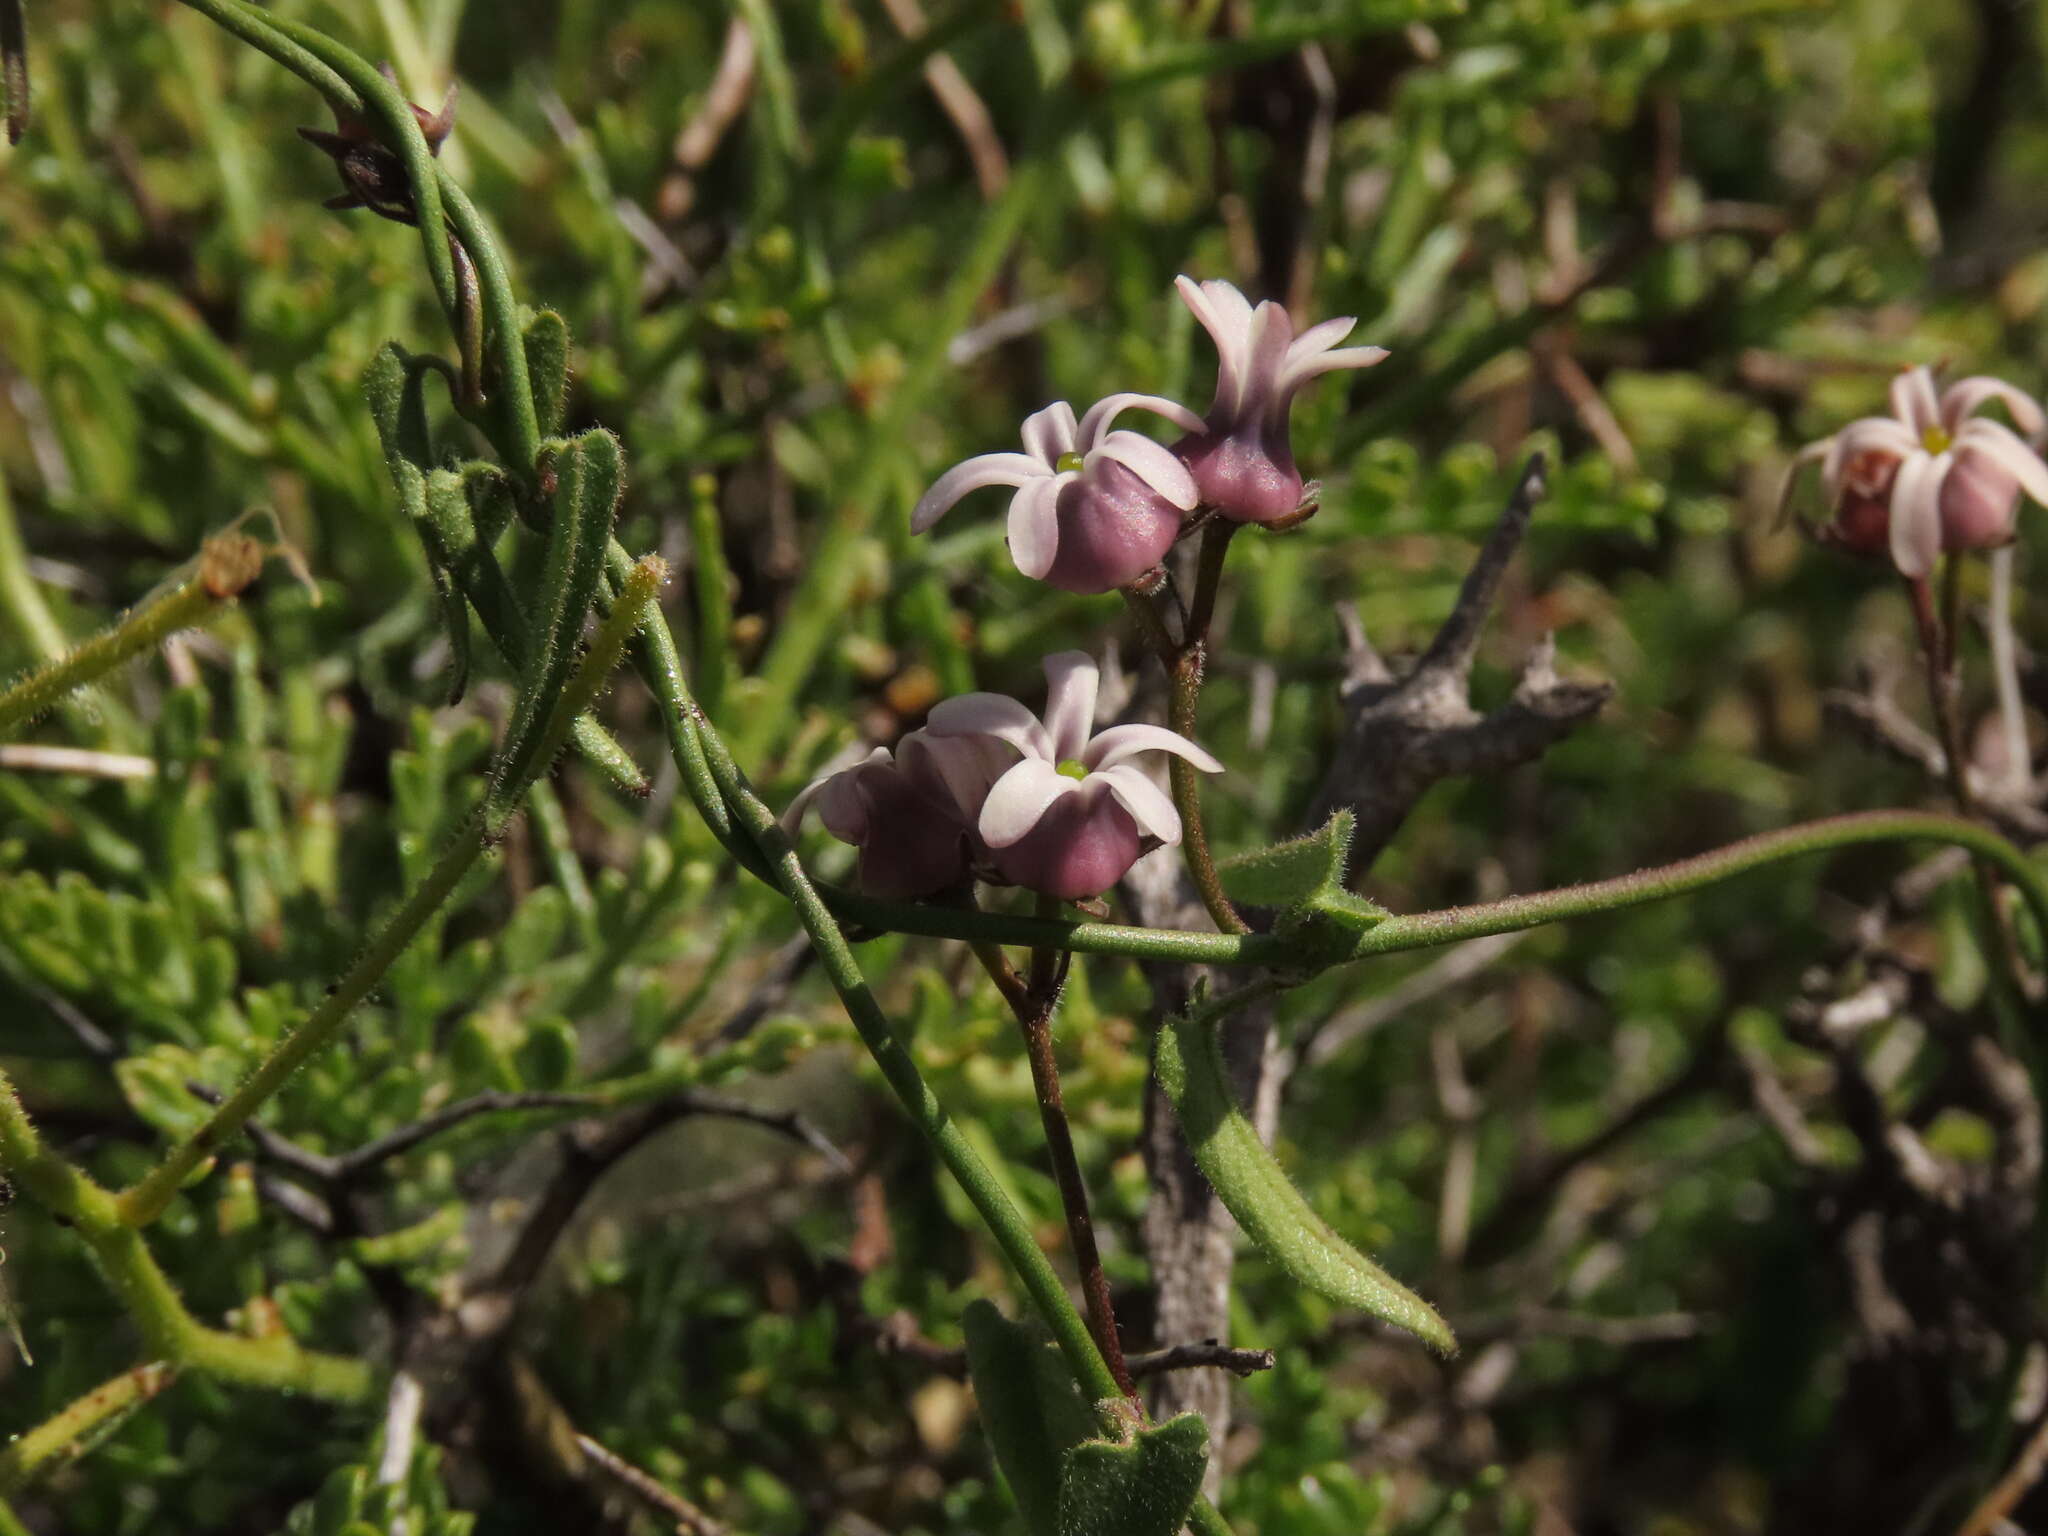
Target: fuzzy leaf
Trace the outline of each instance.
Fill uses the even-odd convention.
[[[1348,809],[1338,809],[1320,829],[1305,836],[1236,855],[1218,866],[1228,895],[1236,902],[1255,906],[1285,908],[1303,904],[1332,884],[1342,889],[1347,854],[1354,827],[1354,817]]]
[[[624,459],[618,440],[608,432],[596,429],[559,446],[552,456],[551,472],[555,485],[546,561],[533,603],[532,646],[501,763],[496,794],[516,799],[528,782],[549,766],[536,760],[549,714],[576,664],[578,639],[603,577],[604,558],[623,485]]]
[[[1258,1246],[1298,1281],[1325,1296],[1413,1332],[1441,1354],[1455,1353],[1456,1340],[1439,1314],[1321,1221],[1292,1183],[1235,1102],[1217,1042],[1215,1025],[1228,999],[1174,1016],[1158,1036],[1156,1070],[1185,1132],[1197,1163],[1231,1214]]]
[[[570,340],[568,328],[562,316],[553,310],[543,309],[534,313],[526,324],[523,338],[530,386],[540,433],[543,438],[557,436],[561,431],[566,401]]]
[[[1178,1536],[1201,1486],[1209,1452],[1207,1428],[1200,1416],[1186,1412],[1163,1424],[1139,1429],[1128,1443],[1092,1439],[1069,1450],[1064,1458],[1059,1497],[1057,1536]]]
[[[1095,1432],[1092,1416],[1065,1369],[1031,1330],[1006,1318],[993,1304],[980,1299],[970,1304],[963,1317],[970,1374],[984,1428],[1004,1477],[1032,1536],[1056,1536],[1061,1482],[1060,1456]]]

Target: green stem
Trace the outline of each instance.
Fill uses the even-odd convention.
[[[321,94],[339,116],[360,114],[361,103],[355,90],[337,73],[308,50],[276,31],[267,13],[252,10],[235,0],[180,0],[185,5],[290,70]]]
[[[475,265],[487,330],[487,342],[498,370],[493,391],[509,440],[501,448],[524,487],[533,488],[540,449],[540,434],[529,375],[519,309],[500,248],[479,212],[446,168],[435,166],[441,199],[457,235]]]
[[[210,592],[204,579],[196,576],[130,614],[118,624],[35,671],[0,696],[0,739],[5,739],[68,694],[111,671],[175,633],[203,621],[228,599]]]
[[[18,1493],[43,1466],[61,1457],[82,1454],[82,1442],[162,1391],[176,1377],[176,1368],[167,1361],[135,1366],[81,1396],[44,1422],[15,1438],[0,1455],[0,1496]]]
[[[910,1055],[874,999],[851,948],[767,806],[746,786],[724,745],[688,693],[678,669],[672,676],[697,763],[679,762],[686,787],[696,792],[699,764],[723,805],[699,804],[708,822],[731,824],[752,840],[815,946],[822,965],[857,1031],[901,1104],[956,1179],[1017,1272],[1075,1374],[1092,1400],[1122,1400],[1122,1391],[1081,1316],[1021,1216],[924,1081]],[[649,629],[660,622],[649,614]]]
[[[1781,861],[1858,845],[1896,841],[1940,842],[1962,847],[1999,868],[2017,886],[2043,932],[2048,934],[2048,882],[2021,850],[1999,835],[1975,823],[1948,815],[1907,811],[1873,811],[1828,818],[1748,838],[1713,851],[1635,874],[1467,907],[1391,917],[1359,936],[1347,959],[1436,946],[1649,903],[1680,896]]]
[[[28,567],[28,556],[15,519],[4,475],[0,475],[0,607],[31,649],[45,661],[60,658],[69,647],[69,640],[47,605]]]

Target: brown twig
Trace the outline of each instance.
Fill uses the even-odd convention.
[[[961,139],[975,171],[978,186],[985,201],[994,201],[1009,181],[1009,163],[987,107],[975,89],[946,52],[934,52],[923,64],[924,80]],[[906,40],[915,40],[926,31],[926,19],[917,0],[881,0],[893,24]]]
[[[1052,1020],[1063,986],[1070,957],[1046,949],[1032,952],[1029,979],[1020,980],[1001,949],[993,945],[975,944],[974,951],[1017,1018],[1026,1047],[1055,1183],[1059,1191],[1092,1331],[1114,1378],[1125,1395],[1135,1397],[1135,1389],[1125,1363],[1109,1285],[1100,1257],[1087,1196],[1064,1105],[1052,1035]]]
[[[696,113],[680,129],[671,150],[672,167],[657,193],[656,212],[662,222],[673,226],[687,216],[696,199],[696,178],[710,161],[728,130],[743,112],[752,93],[757,48],[750,28],[736,17],[728,25],[721,53],[706,94]]]
[[[604,1447],[591,1437],[580,1432],[575,1435],[576,1445],[590,1462],[658,1514],[674,1520],[680,1536],[728,1536],[728,1528],[624,1459]]]

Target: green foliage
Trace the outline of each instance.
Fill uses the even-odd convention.
[[[1216,1041],[1217,1022],[1235,1007],[1254,1000],[1260,988],[1248,988],[1245,998],[1226,997],[1171,1017],[1158,1036],[1157,1072],[1204,1176],[1247,1234],[1294,1279],[1336,1302],[1354,1307],[1414,1333],[1441,1354],[1450,1355],[1458,1347],[1450,1329],[1436,1311],[1336,1233],[1304,1200],[1235,1101]]]

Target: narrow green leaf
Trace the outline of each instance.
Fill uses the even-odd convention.
[[[566,402],[570,340],[568,328],[562,316],[553,310],[543,309],[534,313],[526,324],[523,337],[531,391],[540,435],[544,438],[557,436],[561,432]]]
[[[533,608],[532,645],[502,760],[500,793],[511,793],[547,767],[535,761],[550,713],[576,663],[578,637],[598,592],[616,508],[623,490],[624,460],[618,440],[607,431],[593,430],[557,447],[547,465],[547,477],[553,481],[552,514],[546,558]]]
[[[1178,1536],[1199,1493],[1208,1458],[1208,1427],[1198,1415],[1186,1412],[1162,1424],[1141,1429],[1125,1444],[1093,1439],[1069,1450],[1064,1459],[1058,1509],[1057,1536]]]
[[[1199,1167],[1245,1232],[1295,1279],[1319,1293],[1412,1332],[1443,1355],[1455,1353],[1456,1339],[1436,1311],[1344,1240],[1316,1215],[1279,1165],[1234,1100],[1216,1037],[1216,1023],[1231,1003],[1228,997],[1171,1018],[1157,1041],[1157,1074],[1178,1115]]]
[[[969,1304],[963,1318],[969,1369],[986,1435],[1031,1536],[1056,1536],[1061,1482],[1060,1456],[1096,1432],[1093,1418],[1066,1370],[1031,1330],[1006,1318],[993,1304],[981,1299]]]

